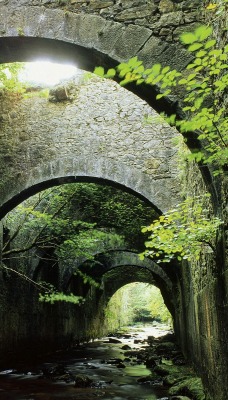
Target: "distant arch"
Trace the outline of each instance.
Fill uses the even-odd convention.
[[[101,289],[105,290],[105,297],[109,298],[121,287],[128,283],[139,281],[147,282],[156,286],[160,289],[168,308],[174,313],[174,308],[175,300],[173,294],[173,283],[163,267],[157,264],[149,258],[144,258],[144,260],[140,260],[139,255],[131,251],[121,250],[112,250],[104,253],[98,253],[90,266],[90,262],[82,264],[77,267],[96,280],[101,282]],[[68,270],[65,275],[64,281],[66,290],[73,278],[72,271]],[[109,274],[113,272],[115,277],[115,279]]]

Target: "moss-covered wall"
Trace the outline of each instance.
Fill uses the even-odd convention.
[[[218,235],[216,243],[216,254],[206,252],[196,263],[182,265],[180,279],[178,284],[180,301],[177,322],[177,329],[182,346],[187,357],[192,360],[203,379],[209,400],[226,400],[228,390],[228,263],[227,242],[228,210],[227,204],[228,194],[228,188],[227,171],[221,177],[213,177],[207,188],[212,195],[211,213],[221,218],[224,222]],[[206,19],[214,28],[214,34],[221,47],[227,43],[227,10],[217,16],[217,7],[214,12],[206,13]],[[201,179],[197,168],[185,167],[184,193],[198,195],[205,191],[204,184]],[[228,99],[224,98],[219,101],[226,103]],[[220,4],[216,0],[214,4]]]
[[[217,199],[213,197],[213,205],[207,205],[211,210],[211,214],[219,215],[225,222],[222,226],[215,245],[216,251],[214,254],[207,246],[199,261],[188,263],[183,263],[178,284],[179,298],[179,305],[176,316],[176,331],[178,334],[180,342],[186,357],[192,361],[202,378],[208,395],[208,399],[214,400],[215,399],[224,400],[227,398],[228,378],[228,349],[227,345],[228,341],[228,275],[227,262],[225,256],[225,252],[226,248],[224,227],[227,226],[227,215],[225,206],[227,195],[225,197],[225,180],[223,186],[220,181],[225,178],[220,176],[217,182],[214,179],[214,189],[217,194]],[[200,195],[206,190],[197,168],[186,168],[185,193],[192,195]]]

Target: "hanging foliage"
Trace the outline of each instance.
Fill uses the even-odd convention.
[[[202,198],[199,197],[194,199],[189,197],[184,201],[180,203],[173,209],[167,212],[156,220],[149,226],[143,228],[141,232],[149,233],[149,238],[145,243],[146,249],[140,256],[142,260],[146,255],[156,260],[156,262],[170,262],[173,258],[177,258],[180,262],[183,259],[190,261],[199,260],[202,247],[209,246],[210,252],[214,252],[214,243],[217,231],[222,222],[219,218],[213,217],[209,218],[207,210],[203,209],[203,203]]]
[[[185,137],[191,137],[193,133],[196,135],[201,143],[201,148],[192,149],[192,153],[188,155],[189,160],[193,160],[207,164],[212,167],[214,175],[221,174],[228,163],[228,123],[226,106],[223,101],[228,84],[227,62],[228,52],[228,44],[223,48],[219,48],[216,41],[212,36],[212,28],[204,25],[199,27],[193,32],[189,32],[181,34],[181,42],[186,45],[187,49],[193,56],[193,60],[183,72],[179,72],[175,69],[171,70],[169,66],[162,67],[160,64],[156,64],[151,67],[146,69],[141,61],[136,57],[131,58],[128,62],[119,64],[115,69],[112,68],[105,73],[104,69],[100,67],[95,69],[95,73],[106,78],[119,77],[121,87],[133,82],[139,85],[143,83],[152,86],[159,86],[161,92],[156,96],[157,100],[170,95],[173,89],[180,86],[184,94],[183,105],[184,117],[182,118],[172,115],[168,117],[163,115],[169,124],[176,126]]]

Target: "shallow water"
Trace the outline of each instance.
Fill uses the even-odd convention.
[[[43,357],[43,360],[32,364],[20,363],[11,366],[10,369],[0,371],[0,400],[87,400],[99,398],[105,400],[135,400],[140,399],[155,400],[166,395],[164,388],[159,385],[152,385],[148,383],[139,384],[137,381],[138,378],[149,375],[152,372],[143,364],[139,364],[137,358],[127,360],[122,347],[126,344],[130,346],[133,351],[145,347],[145,343],[134,344],[134,340],[143,340],[151,335],[156,337],[166,333],[158,327],[148,326],[141,328],[133,328],[128,332],[132,336],[129,338],[120,338],[121,343],[110,343],[109,338],[105,338],[91,342],[85,345],[81,345],[64,352],[59,352]],[[62,379],[61,376],[55,377],[46,376],[43,371],[48,371],[57,365],[61,365],[71,378],[67,382]],[[85,388],[75,388],[73,378],[77,374],[85,375],[93,380],[93,387]],[[118,367],[115,359],[123,360],[124,368]]]

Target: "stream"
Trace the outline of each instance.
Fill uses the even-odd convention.
[[[144,378],[151,374],[151,369],[147,368],[144,361],[140,357],[140,352],[148,347],[147,339],[150,335],[157,338],[168,333],[167,327],[160,325],[147,325],[130,327],[129,331],[76,346],[68,350],[56,352],[29,363],[21,361],[0,370],[0,400],[87,400],[99,398],[103,400],[121,400],[125,399],[134,400],[145,399],[150,400],[167,399],[167,389],[158,381],[148,381]]]

